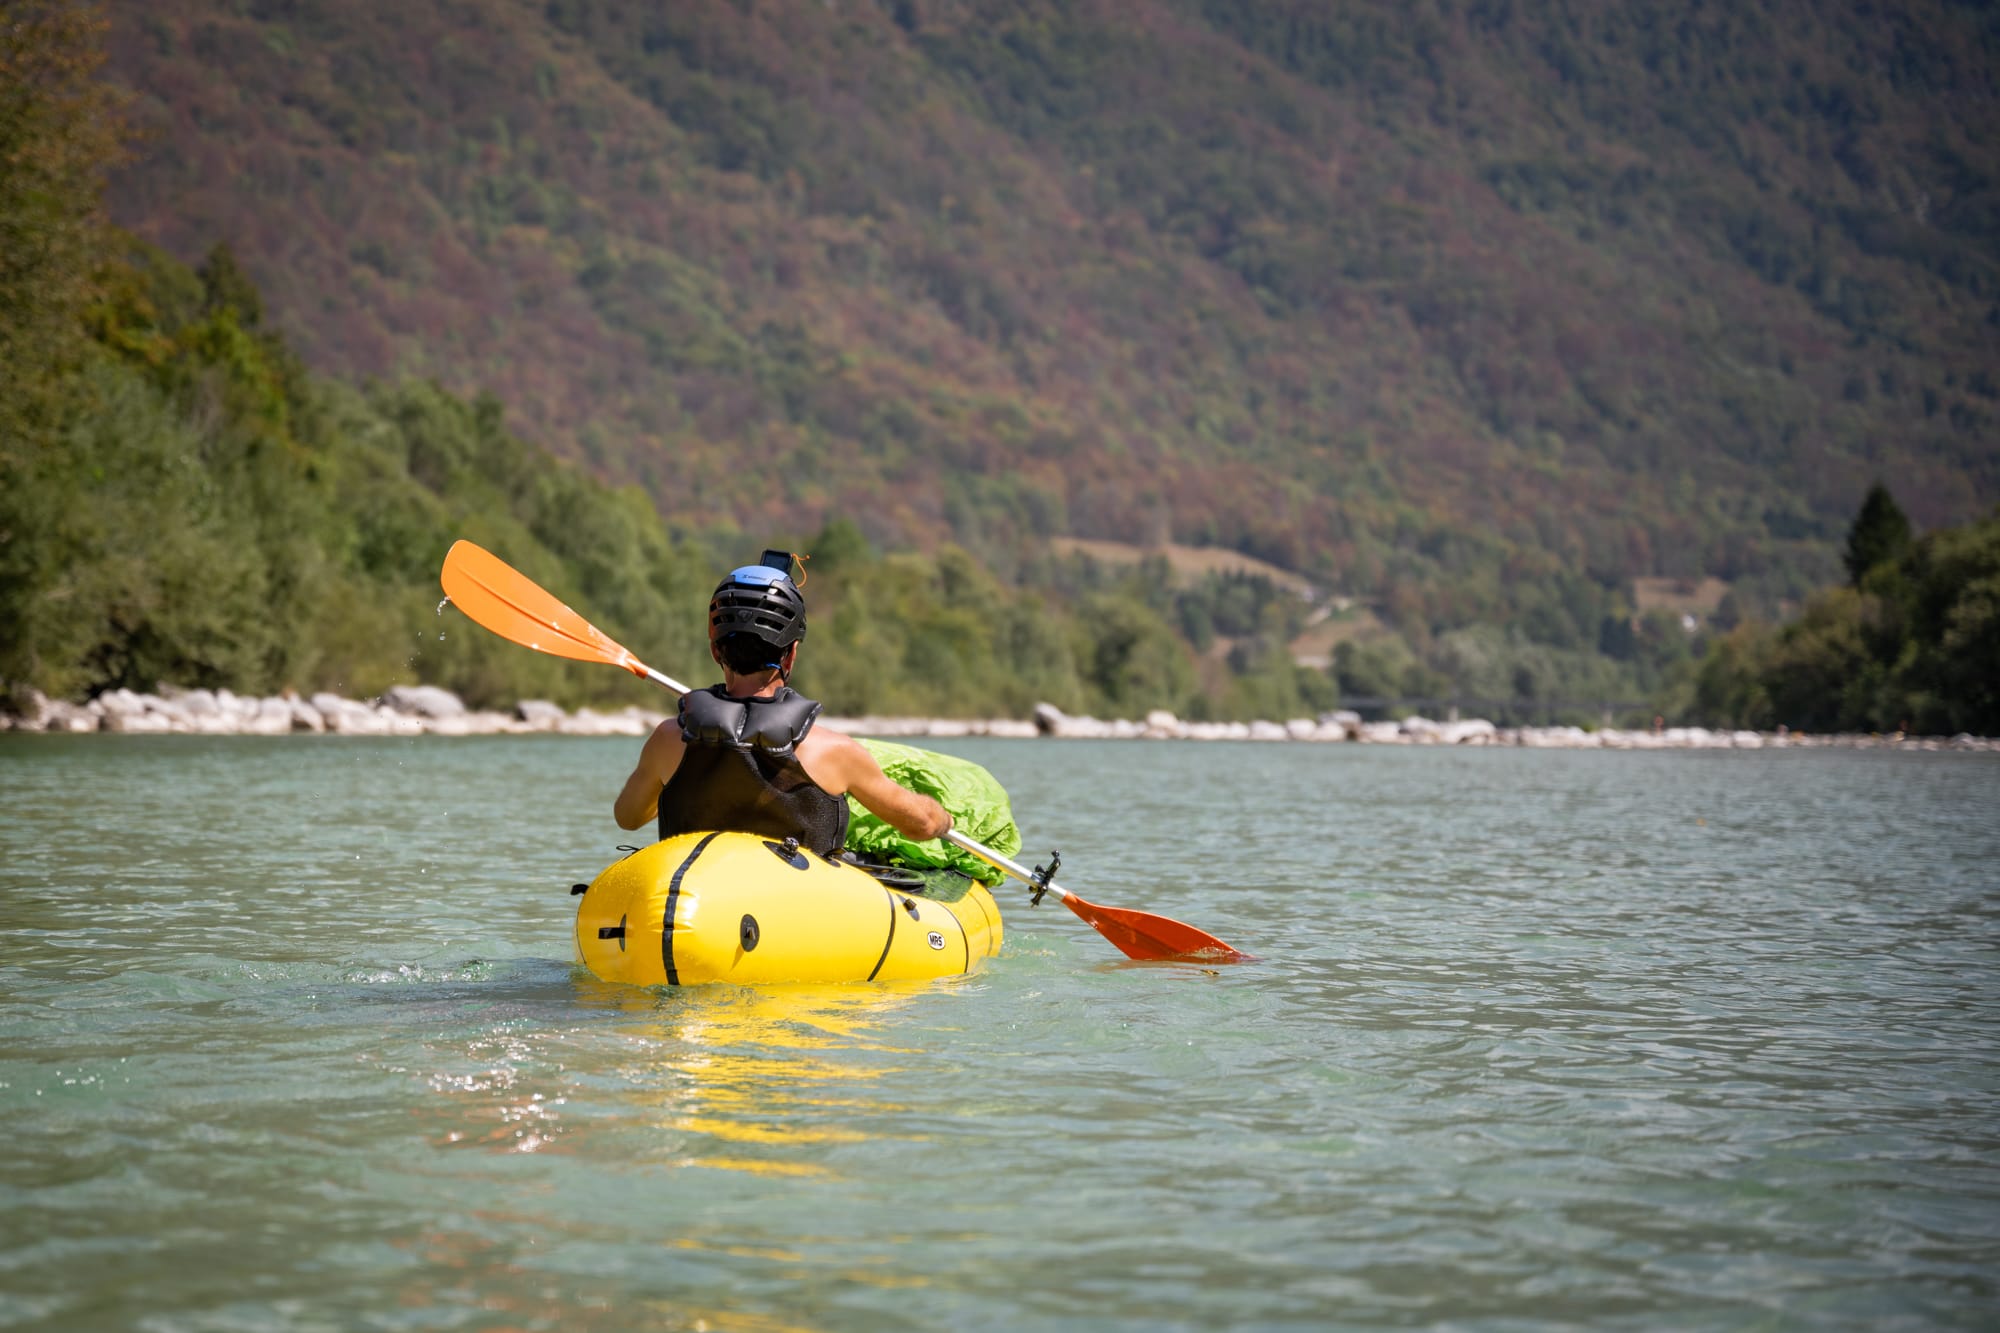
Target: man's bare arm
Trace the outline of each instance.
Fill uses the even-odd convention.
[[[639,760],[614,803],[614,818],[620,827],[627,830],[637,830],[656,817],[661,790],[677,768],[685,748],[677,718],[670,718],[658,725],[644,745]]]
[[[928,796],[909,790],[886,775],[872,755],[861,744],[840,733],[816,729],[801,748],[800,759],[816,783],[830,792],[851,794],[865,807],[915,842],[940,837],[952,827],[952,817],[939,802]]]

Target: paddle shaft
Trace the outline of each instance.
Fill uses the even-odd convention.
[[[1045,888],[1047,892],[1054,894],[1061,900],[1068,900],[1073,896],[1053,882],[1040,880],[1027,868],[1000,853],[986,847],[956,829],[952,829],[941,835],[943,839],[1031,887]]]
[[[678,697],[683,697],[692,692],[689,687],[645,664],[634,660],[626,669],[663,687]]]

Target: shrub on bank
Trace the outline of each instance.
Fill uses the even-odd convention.
[[[1778,627],[1746,622],[1712,643],[1697,671],[1692,713],[1722,725],[1836,731],[1991,734],[2000,730],[2000,515],[1911,540],[1882,490],[1872,494],[1849,545],[1851,584],[1814,594],[1797,619]]]

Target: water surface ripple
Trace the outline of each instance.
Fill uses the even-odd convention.
[[[2000,768],[1989,755],[1829,752],[1593,753],[1234,744],[954,741],[1009,784],[1034,858],[1061,846],[1069,885],[1094,900],[1187,919],[1260,956],[1242,967],[1128,964],[1070,914],[1006,890],[1007,948],[974,977],[924,985],[650,991],[604,986],[570,965],[568,886],[618,855],[607,807],[634,743],[533,737],[460,739],[0,737],[0,1205],[0,1327],[195,1329],[1665,1328],[1990,1328],[2000,1303]]]

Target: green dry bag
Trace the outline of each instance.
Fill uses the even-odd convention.
[[[860,740],[890,778],[910,789],[938,800],[953,817],[955,828],[977,842],[1010,857],[1021,849],[1021,837],[1013,819],[1007,791],[984,767],[968,760],[882,740]],[[849,796],[850,818],[845,848],[892,864],[921,869],[948,868],[990,884],[1005,878],[1004,873],[942,840],[912,841]]]

